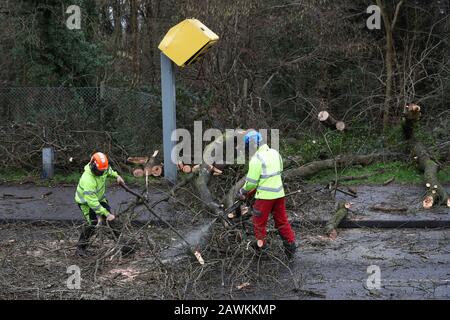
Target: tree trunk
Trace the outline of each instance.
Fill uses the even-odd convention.
[[[386,66],[386,81],[385,98],[383,110],[383,127],[385,131],[389,125],[390,108],[392,100],[394,69],[395,50],[394,43],[394,31],[398,17],[403,1],[400,1],[396,6],[394,15],[392,19],[390,18],[383,1],[381,0],[376,0],[377,4],[380,8],[384,23],[386,38],[385,64]]]
[[[135,87],[139,84],[140,80],[140,65],[139,42],[139,36],[138,13],[138,0],[130,0],[130,8],[131,22],[132,44],[132,69],[133,71],[132,86]]]
[[[382,154],[362,155],[346,155],[340,156],[335,159],[330,159],[318,161],[314,161],[304,165],[298,168],[288,170],[284,172],[284,179],[291,179],[311,176],[323,170],[327,169],[331,169],[335,168],[335,164],[338,167],[346,167],[350,165],[367,165],[377,161],[383,160],[387,158],[394,158],[398,157],[398,154],[388,154],[380,153]]]
[[[421,110],[419,106],[414,104],[409,104],[405,106],[403,119],[402,122],[402,127],[405,139],[407,140],[409,148],[420,169],[424,174],[425,185],[427,190],[425,197],[422,204],[424,208],[429,209],[435,204],[447,204],[450,208],[450,201],[449,196],[446,190],[439,182],[437,177],[438,167],[435,161],[432,160],[425,146],[416,140],[414,134],[414,130],[421,116]]]
[[[114,19],[114,37],[115,51],[119,50],[122,46],[121,47],[122,31],[122,26],[121,21],[122,17],[121,2],[120,0],[115,0],[114,3],[113,15]]]
[[[386,68],[386,82],[385,99],[383,113],[383,129],[386,130],[389,125],[389,121],[390,107],[392,99],[392,94],[393,72],[393,46],[392,35],[391,30],[386,30],[386,54],[385,58]]]
[[[337,205],[336,211],[332,218],[329,220],[325,228],[326,233],[331,236],[332,235],[336,236],[337,235],[336,230],[343,219],[347,216],[348,212],[348,210],[351,206],[350,203],[342,202],[338,202]]]

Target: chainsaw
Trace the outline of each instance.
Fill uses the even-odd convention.
[[[246,200],[250,199],[256,192],[256,188],[246,194],[244,199],[239,199],[235,200],[231,206],[224,210],[224,213],[227,218],[231,220],[242,216],[242,209],[241,211],[242,204],[244,204]],[[231,214],[234,213],[232,217]]]
[[[244,200],[238,199],[234,202],[231,206],[224,210],[224,213],[228,219],[232,220],[240,217],[247,214],[242,214],[242,212],[241,207],[243,203],[254,195],[256,191],[256,189],[255,189],[246,194],[246,198]],[[293,192],[286,194],[285,197],[288,197],[296,194],[302,191],[300,189]],[[235,213],[233,217],[229,217],[231,213]]]

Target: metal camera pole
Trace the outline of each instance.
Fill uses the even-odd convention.
[[[174,64],[165,54],[161,52],[161,79],[162,101],[163,136],[164,169],[164,173],[165,179],[174,184],[176,183],[177,175],[176,164],[172,161],[171,156],[172,151],[175,146],[175,141],[172,141],[171,136],[176,128],[176,100],[175,77],[175,71]]]

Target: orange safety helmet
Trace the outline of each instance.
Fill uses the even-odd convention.
[[[105,154],[104,154],[100,152],[96,152],[91,158],[90,164],[92,172],[97,175],[102,175],[109,167],[108,159]]]

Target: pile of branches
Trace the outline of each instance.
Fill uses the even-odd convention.
[[[294,275],[277,252],[282,252],[275,242],[266,254],[260,256],[244,242],[235,240],[240,237],[237,231],[224,231],[219,225],[215,225],[207,244],[201,249],[206,262],[203,266],[192,256],[183,254],[167,258],[167,253],[173,245],[172,235],[168,229],[155,226],[132,226],[123,231],[127,238],[139,241],[139,248],[133,255],[125,256],[121,255],[118,242],[106,238],[107,231],[99,231],[90,248],[91,255],[83,260],[74,255],[79,226],[49,224],[39,226],[28,224],[2,224],[2,233],[9,236],[0,238],[3,250],[0,254],[2,265],[0,273],[1,299],[199,299],[237,298],[247,296],[260,297],[265,293],[285,293],[290,290],[293,296],[306,295],[301,290],[301,277]],[[65,285],[71,273],[67,272],[69,266],[79,266],[82,279],[80,290],[72,290]]]
[[[301,274],[295,274],[286,260],[282,246],[275,229],[268,229],[269,248],[261,254],[250,246],[252,231],[251,221],[242,220],[232,226],[214,222],[215,215],[208,210],[204,210],[205,203],[189,188],[178,186],[166,191],[167,197],[150,205],[154,209],[160,202],[166,200],[177,214],[176,220],[171,219],[169,223],[189,241],[196,240],[189,246],[168,228],[163,225],[155,227],[154,221],[138,228],[131,226],[130,222],[135,215],[139,206],[139,200],[131,207],[124,210],[120,215],[127,218],[127,236],[144,245],[140,252],[148,253],[146,269],[151,260],[151,275],[147,274],[142,278],[149,282],[154,281],[157,275],[158,279],[153,285],[159,285],[160,298],[185,299],[214,299],[227,297],[231,299],[246,296],[261,297],[262,292],[284,292],[291,291],[293,296],[311,295],[309,291],[301,289]],[[197,259],[192,252],[201,252],[202,262]],[[221,188],[225,184],[218,182],[214,187]]]
[[[214,223],[201,237],[195,248],[187,248],[171,229],[153,219],[143,224],[131,223],[140,215],[148,211],[138,198],[117,214],[123,227],[119,239],[110,239],[107,225],[100,227],[90,247],[91,256],[83,260],[74,255],[80,226],[42,223],[38,226],[29,224],[13,224],[1,225],[2,230],[0,240],[3,249],[0,258],[4,263],[0,274],[1,298],[66,299],[112,299],[117,298],[138,299],[192,299],[235,298],[248,296],[257,297],[267,294],[292,292],[293,297],[311,294],[301,289],[301,274],[295,274],[287,264],[276,230],[269,230],[269,249],[261,255],[249,246],[251,227],[249,220],[230,229],[219,223]],[[190,231],[211,222],[212,214],[204,209],[204,203],[188,188],[180,187],[175,197],[170,194],[174,191],[162,186],[153,186],[157,191],[166,193],[165,197],[148,205],[152,210],[161,213],[158,205],[165,201],[169,203],[171,214],[170,224],[191,242]],[[81,290],[70,290],[64,286],[68,277],[66,268],[72,265],[80,266],[83,280]],[[133,255],[124,255],[121,247],[123,243],[136,244]],[[192,249],[201,251],[205,263],[201,264],[191,253]]]

